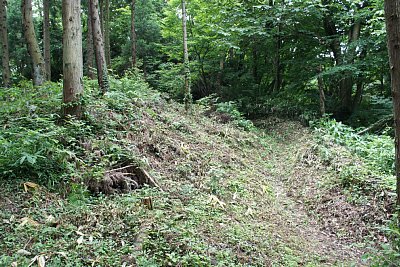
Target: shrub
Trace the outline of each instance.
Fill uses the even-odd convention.
[[[232,101],[228,101],[230,102],[221,102],[216,104],[216,111],[219,112],[227,114],[231,117],[235,125],[247,131],[249,131],[254,129],[254,127],[253,123],[249,120],[245,119],[245,118],[241,112],[239,111],[236,103]]]

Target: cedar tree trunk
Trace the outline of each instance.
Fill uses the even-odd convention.
[[[44,52],[44,58],[46,74],[46,80],[51,80],[51,57],[50,36],[50,0],[43,0],[43,11],[44,15],[43,24],[43,32]]]
[[[0,40],[2,48],[2,68],[3,86],[5,87],[9,87],[10,85],[11,71],[10,73],[9,54],[8,36],[7,17],[7,1],[5,0],[1,0],[0,13]]]
[[[43,58],[37,41],[33,22],[32,1],[30,0],[21,0],[21,8],[23,20],[23,25],[24,33],[27,44],[29,54],[30,54],[33,66],[33,84],[39,86],[43,84],[46,76],[44,59]]]
[[[99,13],[99,7],[98,0],[89,0],[89,7],[91,19],[92,28],[93,36],[93,40],[95,53],[95,57],[97,69],[98,82],[100,89],[103,94],[109,89],[109,85],[107,69],[106,61],[105,56],[104,45],[102,33],[100,20]]]
[[[91,79],[93,80],[95,78],[93,62],[94,62],[94,56],[93,39],[93,35],[91,19],[90,15],[88,15],[87,28],[87,41],[86,60],[87,76]],[[91,0],[88,0],[88,6],[90,5],[89,2]]]
[[[388,46],[390,66],[391,78],[391,82],[393,101],[394,110],[395,132],[395,145],[396,161],[395,159],[396,166],[397,188],[397,207],[400,207],[400,2],[397,0],[385,0],[385,14],[386,24],[388,39]]]
[[[63,40],[63,101],[64,103],[63,114],[75,116],[79,118],[82,114],[80,99],[83,93],[83,63],[82,44],[81,13],[81,7],[80,0],[63,0],[62,5]]]
[[[131,47],[132,59],[132,67],[135,68],[137,63],[137,57],[136,42],[137,42],[136,38],[135,19],[135,7],[136,5],[135,0],[132,0],[131,13],[131,41],[132,49]]]

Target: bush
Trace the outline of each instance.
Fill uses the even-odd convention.
[[[400,229],[396,221],[399,219],[395,218],[387,227],[383,229],[385,231],[391,242],[386,244],[381,245],[381,250],[376,252],[374,255],[367,255],[367,258],[370,258],[372,262],[371,266],[376,267],[386,266],[391,267],[398,266],[400,259]]]
[[[344,146],[357,155],[362,158],[364,162],[368,165],[370,169],[375,171],[375,172],[387,175],[395,175],[394,154],[394,141],[392,137],[385,135],[374,135],[370,134],[362,135],[358,135],[354,129],[334,120],[328,119],[323,119],[313,123],[313,124],[320,136],[327,138],[336,143]]]
[[[235,125],[247,131],[253,130],[255,128],[254,127],[253,123],[249,120],[245,119],[245,118],[241,112],[239,111],[236,103],[232,101],[228,101],[230,102],[225,102],[217,103],[216,106],[216,111],[219,112],[227,114],[231,117]]]

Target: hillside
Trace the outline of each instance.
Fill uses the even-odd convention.
[[[327,185],[336,179],[335,174],[315,158],[311,148],[315,145],[315,136],[310,130],[295,122],[282,121],[277,119],[258,122],[261,128],[245,131],[234,118],[216,111],[208,105],[194,105],[191,114],[186,114],[182,105],[159,94],[137,79],[112,80],[112,90],[102,98],[90,97],[86,99],[86,115],[83,121],[62,123],[57,116],[60,91],[58,84],[48,84],[46,90],[27,88],[24,97],[17,97],[13,88],[3,92],[2,99],[1,170],[0,204],[1,208],[0,235],[0,266],[25,266],[34,262],[48,266],[329,266],[362,265],[361,256],[367,251],[365,243],[366,233],[373,231],[374,224],[365,223],[363,217],[365,206],[350,203],[340,190],[330,190]],[[90,89],[92,82],[87,80],[86,87]]]

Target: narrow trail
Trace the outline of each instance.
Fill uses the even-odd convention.
[[[324,265],[329,266],[346,266],[355,265],[364,267],[365,263],[361,262],[361,257],[366,251],[357,247],[351,242],[335,235],[325,229],[324,222],[318,219],[318,213],[310,208],[306,203],[307,199],[314,196],[305,196],[302,194],[319,193],[317,189],[323,178],[330,175],[325,169],[320,166],[302,164],[302,159],[312,145],[312,135],[309,130],[298,123],[288,122],[283,122],[280,126],[276,124],[273,128],[265,130],[270,134],[274,135],[277,141],[274,145],[270,159],[272,175],[270,182],[274,189],[276,198],[275,211],[282,221],[281,230],[286,235],[299,240],[299,244],[302,244],[301,250],[306,254],[318,255],[318,266]],[[300,184],[305,185],[313,183],[314,190],[292,193],[296,190],[303,190],[296,186]]]

